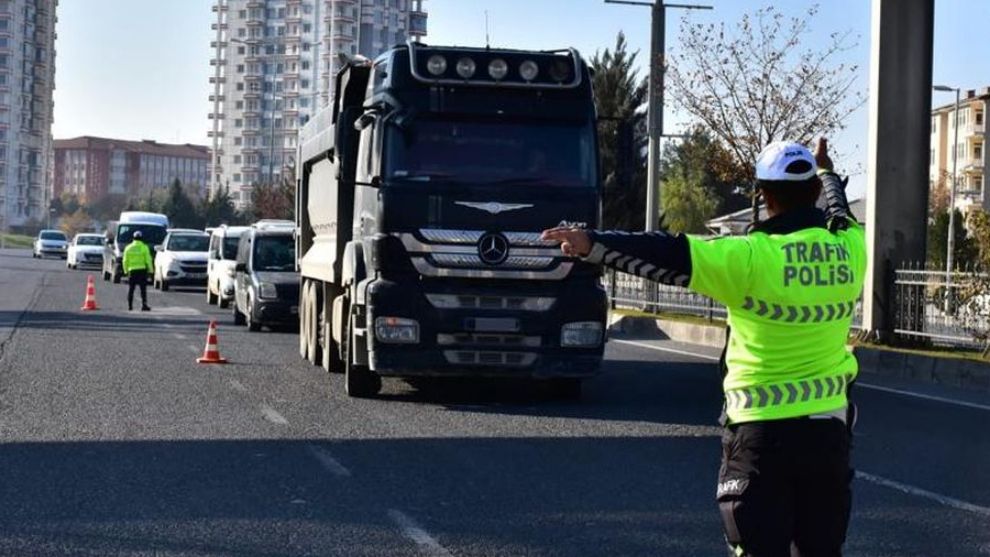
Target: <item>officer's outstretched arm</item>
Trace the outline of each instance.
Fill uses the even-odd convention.
[[[673,235],[662,231],[638,233],[632,233],[616,231],[588,232],[592,246],[590,252],[584,259],[590,262],[603,265],[627,273],[636,275],[663,283],[686,287],[690,282],[692,270],[690,251],[687,237],[681,234]]]

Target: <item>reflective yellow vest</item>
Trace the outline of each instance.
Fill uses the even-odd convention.
[[[122,267],[125,274],[129,273],[136,270],[145,270],[149,272],[153,272],[153,262],[149,247],[140,240],[135,239],[125,248],[123,256]]]
[[[752,233],[743,237],[728,237],[709,240],[689,237],[692,271],[690,288],[711,297],[727,306],[731,332],[726,351],[727,374],[723,383],[727,415],[731,423],[780,419],[830,412],[847,406],[846,389],[858,372],[857,362],[846,346],[856,302],[860,295],[866,270],[865,232],[860,225],[851,222],[849,228],[834,233],[824,228],[806,228],[787,234]]]

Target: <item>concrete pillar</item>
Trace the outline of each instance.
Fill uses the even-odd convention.
[[[902,261],[924,260],[926,243],[930,126],[934,0],[872,0],[870,77],[869,92],[869,148],[867,172],[867,241],[870,259],[864,290],[863,329],[883,339],[894,329],[892,268]]]

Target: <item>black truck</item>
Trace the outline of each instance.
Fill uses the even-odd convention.
[[[607,300],[598,267],[562,255],[558,248],[540,239],[541,230],[560,225],[596,227],[600,218],[601,192],[595,106],[588,67],[575,50],[535,51],[430,46],[412,42],[393,48],[374,60],[350,60],[337,76],[332,103],[301,129],[297,174],[297,258],[300,275],[300,355],[314,364],[344,374],[349,396],[366,397],[378,394],[382,377],[523,377],[549,381],[560,396],[578,398],[582,379],[598,373],[603,353]]]

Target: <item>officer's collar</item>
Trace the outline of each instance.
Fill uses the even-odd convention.
[[[824,211],[818,208],[806,208],[789,211],[752,225],[748,233],[759,232],[770,234],[786,234],[809,228],[828,228]]]

